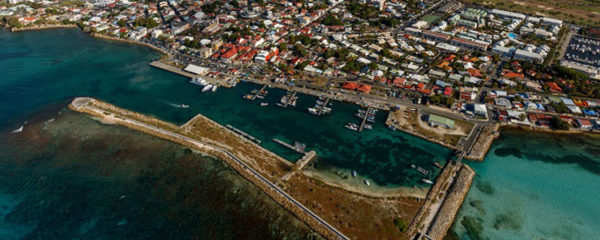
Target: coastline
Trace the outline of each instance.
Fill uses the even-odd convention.
[[[121,42],[147,47],[164,55],[169,56],[170,54],[164,50],[157,47],[151,44],[145,43],[132,40],[117,38],[95,33],[89,33],[89,35],[95,38],[109,40]]]
[[[33,31],[38,30],[54,29],[65,28],[79,28],[77,24],[46,24],[44,25],[40,25],[28,26],[20,28],[11,28],[10,31],[13,32]]]

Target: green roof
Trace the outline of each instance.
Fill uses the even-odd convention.
[[[455,124],[453,120],[443,117],[438,115],[430,114],[428,120],[429,123],[433,123],[437,124],[444,125],[450,128],[454,128],[454,124]]]

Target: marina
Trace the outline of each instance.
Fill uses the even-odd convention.
[[[260,90],[255,89],[251,91],[252,92],[244,96],[244,98],[248,99],[253,101],[258,98],[260,99],[264,99],[268,93],[267,89],[266,91],[267,86],[265,83],[260,89]]]
[[[286,108],[291,105],[293,107],[295,107],[297,102],[298,97],[295,95],[297,95],[297,91],[292,91],[294,92],[288,92],[281,98],[279,103],[276,104],[281,107]]]
[[[316,102],[314,106],[308,108],[309,113],[319,116],[330,113],[333,110],[329,107],[328,103],[329,105],[330,98],[326,98],[320,97]],[[323,101],[324,98],[324,103]]]

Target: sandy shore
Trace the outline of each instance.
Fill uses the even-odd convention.
[[[343,189],[347,191],[370,197],[377,198],[404,197],[411,197],[420,199],[424,199],[430,188],[422,188],[422,189],[406,187],[393,187],[393,188],[376,185],[372,180],[359,176],[346,179],[341,178],[333,172],[329,171],[304,170],[304,174],[310,177],[321,180],[326,184],[335,187]],[[364,183],[364,180],[370,180],[371,184],[367,187]]]

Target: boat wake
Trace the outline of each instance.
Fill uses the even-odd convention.
[[[162,103],[166,104],[172,107],[179,108],[189,108],[189,105],[185,104],[181,104],[175,103],[169,101],[163,100],[163,101],[160,102],[164,102]]]
[[[12,134],[21,133],[23,131],[24,127],[27,123],[27,121],[22,124],[24,125],[22,125],[18,128],[14,130],[11,132]]]

